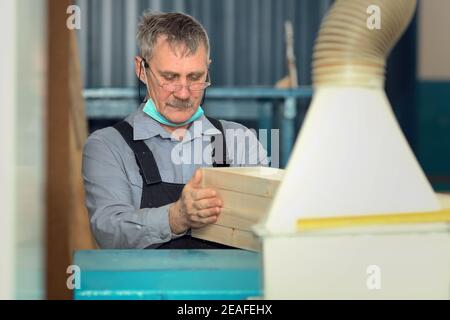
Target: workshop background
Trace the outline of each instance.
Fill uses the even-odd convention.
[[[0,121],[0,142],[4,147],[0,164],[2,186],[0,200],[3,206],[0,219],[0,298],[38,299],[45,298],[70,298],[70,292],[64,289],[72,248],[89,247],[87,242],[77,242],[75,227],[80,214],[73,201],[81,196],[73,174],[78,168],[72,159],[78,159],[81,134],[71,135],[63,130],[73,125],[64,110],[70,100],[73,88],[68,84],[74,75],[82,89],[83,112],[74,117],[86,117],[88,132],[110,125],[124,117],[139,105],[138,82],[134,73],[133,60],[137,53],[135,32],[139,16],[146,8],[158,11],[181,11],[192,15],[204,25],[210,37],[212,58],[211,75],[213,86],[207,93],[206,112],[213,117],[241,122],[252,128],[281,129],[280,167],[286,164],[311,98],[311,59],[314,42],[322,18],[333,0],[216,0],[107,0],[97,1],[79,0],[74,2],[81,10],[81,29],[76,31],[76,42],[66,35],[66,8],[73,2],[66,0],[2,0],[0,6],[0,38],[2,42],[0,65],[0,95],[3,100]],[[412,23],[393,51],[388,61],[386,91],[397,118],[425,173],[436,191],[450,191],[450,20],[450,0],[422,0]],[[294,29],[294,47],[299,86],[288,91],[275,89],[275,84],[288,74],[284,25],[286,21],[291,21]],[[79,72],[71,70],[64,62],[69,56],[79,62]],[[72,43],[77,43],[76,57],[71,55]],[[81,132],[83,127],[75,123],[75,132]],[[75,211],[67,218],[65,207]]]

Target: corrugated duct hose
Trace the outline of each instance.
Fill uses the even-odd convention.
[[[323,84],[368,86],[379,86],[384,84],[385,62],[391,50],[407,27],[414,13],[416,5],[416,0],[337,0],[323,20],[314,50],[313,63],[313,80],[315,87]],[[381,29],[370,29],[367,20],[373,7],[378,7],[381,18]]]

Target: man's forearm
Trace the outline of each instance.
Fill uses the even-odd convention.
[[[171,231],[168,215],[169,205],[157,208],[149,208],[117,212],[115,208],[106,208],[95,213],[91,220],[92,231],[100,248],[115,249],[141,249],[149,246],[153,244],[163,243],[169,241],[175,236]]]

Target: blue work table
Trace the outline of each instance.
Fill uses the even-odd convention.
[[[261,281],[261,257],[259,253],[242,250],[222,250],[103,250],[81,251],[76,252],[74,256],[74,264],[80,268],[80,288],[74,289],[74,299],[149,299],[153,300],[202,299],[246,299],[262,296]]]

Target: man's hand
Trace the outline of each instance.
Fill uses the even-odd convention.
[[[216,222],[221,210],[223,203],[221,199],[217,197],[217,193],[214,189],[208,188],[200,188],[201,178],[201,170],[197,170],[192,178],[184,187],[180,199],[169,208],[169,221],[172,232],[176,234],[180,234],[186,231],[190,228],[199,228],[212,223]]]

